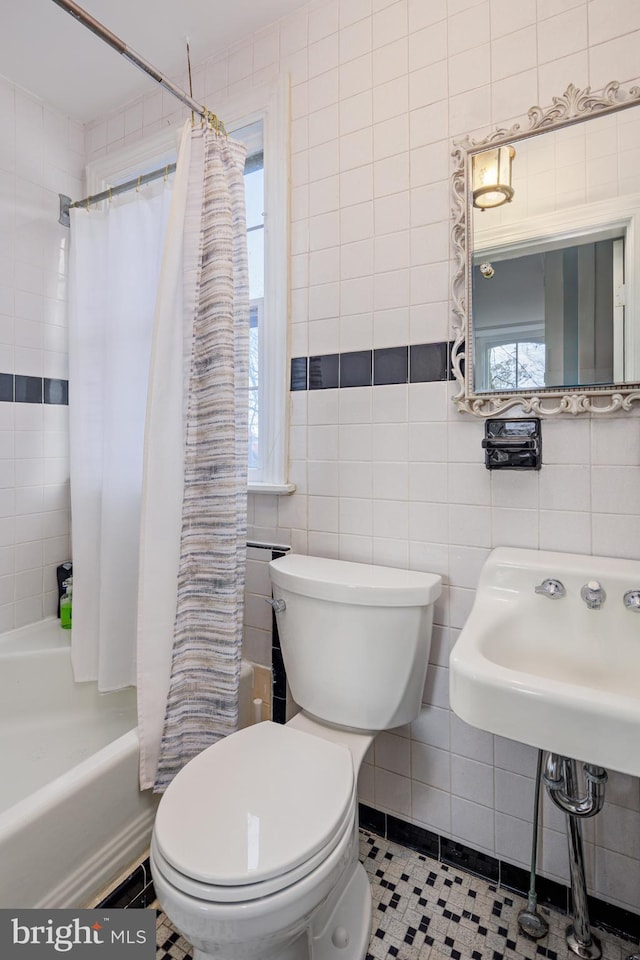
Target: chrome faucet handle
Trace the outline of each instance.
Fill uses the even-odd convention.
[[[535,593],[547,596],[550,599],[560,599],[566,595],[566,590],[564,586],[559,580],[551,578],[547,578],[543,580],[541,584],[535,586]]]
[[[623,601],[626,608],[634,612],[640,612],[640,589],[625,591]]]
[[[606,593],[599,582],[595,580],[590,580],[581,588],[580,595],[587,605],[589,609],[599,609],[606,600]]]

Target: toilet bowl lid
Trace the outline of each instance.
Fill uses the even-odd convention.
[[[160,802],[154,828],[155,841],[164,859],[183,875],[206,884],[237,886],[262,882],[293,870],[331,843],[340,827],[353,795],[354,771],[350,750],[344,745],[330,742],[294,729],[267,721],[240,731],[206,749],[187,764],[171,783]]]

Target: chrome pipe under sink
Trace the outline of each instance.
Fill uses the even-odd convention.
[[[586,793],[580,797],[577,764],[576,760],[548,752],[545,765],[544,781],[553,803],[565,812],[566,818],[572,905],[572,922],[566,930],[567,945],[572,952],[584,960],[598,960],[602,955],[601,943],[591,932],[590,926],[585,875],[581,823],[581,819],[594,816],[601,811],[604,804],[607,773],[603,768],[588,764],[583,764],[586,787]]]

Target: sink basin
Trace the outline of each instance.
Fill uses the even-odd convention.
[[[497,548],[491,553],[481,573],[474,606],[450,657],[450,694],[452,710],[465,722],[493,733],[580,760],[640,776],[640,613],[626,608],[622,600],[627,591],[640,589],[640,561],[511,548]],[[599,580],[607,596],[600,609],[590,609],[580,595],[584,583]],[[567,594],[555,599],[535,592],[535,587],[548,578],[561,581]]]

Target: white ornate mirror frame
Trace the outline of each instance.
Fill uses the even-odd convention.
[[[456,264],[452,280],[452,305],[455,336],[452,352],[452,366],[459,389],[452,399],[460,411],[483,417],[495,416],[517,405],[526,414],[553,415],[557,414],[606,413],[631,409],[634,402],[640,401],[640,383],[628,383],[594,387],[569,387],[541,388],[520,393],[474,393],[472,342],[472,319],[469,314],[472,251],[469,195],[471,155],[482,148],[512,144],[526,137],[640,104],[640,85],[625,89],[613,80],[601,91],[582,90],[570,85],[562,96],[554,97],[550,107],[533,106],[528,113],[529,127],[523,130],[518,122],[509,129],[499,128],[483,139],[473,140],[469,137],[454,142],[452,183],[453,193],[453,216],[452,239]]]

